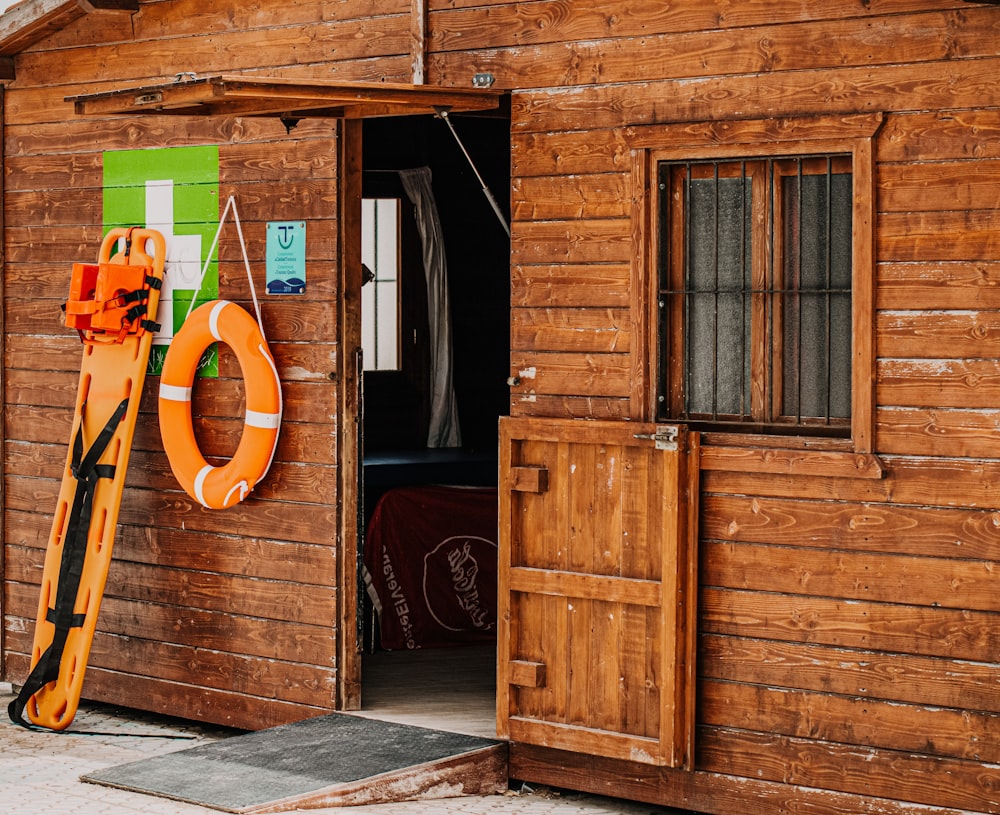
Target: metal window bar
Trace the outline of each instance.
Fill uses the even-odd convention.
[[[712,382],[711,406],[713,419],[718,419],[719,413],[718,399],[719,339],[719,261],[720,220],[719,189],[719,166],[716,162],[714,166],[713,185],[713,226],[714,230],[713,251],[713,271],[714,281],[713,288],[714,292],[713,299],[714,305],[712,323]]]
[[[741,328],[740,337],[740,407],[741,417],[752,416],[752,405],[747,404],[748,383],[747,376],[747,339],[749,335],[747,299],[749,289],[752,288],[752,263],[747,264],[748,241],[750,237],[747,233],[747,161],[741,161],[740,208],[740,248],[742,289],[740,299]],[[752,178],[750,192],[752,197]]]
[[[826,387],[825,414],[827,426],[831,423],[833,382],[832,375],[832,328],[833,310],[831,289],[833,284],[832,271],[833,216],[832,209],[833,182],[832,175],[832,159],[827,156],[825,177],[826,185],[825,253],[824,260],[825,284],[825,329]]]
[[[801,293],[803,284],[803,276],[802,263],[804,247],[804,232],[802,219],[803,213],[802,201],[803,195],[803,171],[801,159],[796,165],[796,205],[795,222],[797,226],[797,245],[795,259],[795,266],[797,273],[797,277],[794,288],[798,293],[794,295],[796,307],[795,340],[796,344],[795,367],[796,401],[796,423],[801,425],[802,417],[803,380],[802,372],[803,360],[803,297]]]
[[[685,380],[688,372],[692,370],[693,362],[693,357],[691,337],[691,319],[694,301],[692,289],[693,271],[691,262],[693,241],[693,236],[688,223],[692,207],[693,195],[691,180],[691,163],[684,165],[684,194],[685,198],[684,209],[684,237],[685,245],[683,270],[684,274],[685,302],[683,313],[684,324],[682,337],[683,347],[683,357],[685,361]],[[691,398],[691,389],[686,382],[683,389],[684,415],[688,416],[692,413]]]

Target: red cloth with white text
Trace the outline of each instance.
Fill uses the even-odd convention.
[[[493,488],[423,486],[392,489],[379,500],[368,527],[365,543],[365,563],[369,593],[379,615],[381,646],[389,650],[445,646],[496,639],[497,600],[497,543],[498,531],[497,490]]]

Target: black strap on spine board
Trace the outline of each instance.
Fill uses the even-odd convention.
[[[114,479],[116,469],[114,465],[101,465],[97,463],[107,448],[128,406],[129,399],[125,398],[117,407],[87,452],[83,452],[82,426],[86,405],[81,408],[81,421],[73,443],[71,470],[77,483],[64,541],[58,576],[55,607],[47,610],[46,619],[55,626],[53,640],[41,656],[22,687],[16,699],[9,704],[8,713],[12,722],[27,728],[34,726],[22,716],[30,698],[47,684],[58,679],[64,649],[70,629],[83,626],[85,615],[73,613],[84,567],[96,488],[100,478]]]

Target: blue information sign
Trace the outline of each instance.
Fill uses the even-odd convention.
[[[306,287],[305,254],[306,222],[296,222],[268,222],[266,244],[266,274],[268,294],[303,294]]]

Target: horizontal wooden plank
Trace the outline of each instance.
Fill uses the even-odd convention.
[[[835,478],[883,478],[886,469],[876,455],[810,449],[744,448],[706,445],[701,448],[700,465],[702,470],[733,470],[744,473],[757,472],[787,473],[797,475],[822,475]]]
[[[631,222],[627,219],[599,219],[595,220],[572,220],[532,222],[518,222],[512,226],[511,262],[517,264],[607,262],[621,262],[630,260],[633,250],[632,245]]]
[[[630,270],[628,264],[616,263],[610,264],[593,263],[581,265],[564,265],[560,264],[533,266],[514,265],[511,269],[511,306],[516,307],[628,307],[630,302]]]
[[[589,352],[607,354],[626,354],[630,352],[632,327],[630,310],[621,309],[574,308],[512,308],[510,312],[510,341],[512,350],[520,351]]]
[[[281,581],[199,570],[181,570],[158,565],[132,562],[115,558],[114,569],[109,568],[103,597],[254,617],[264,621],[311,623],[328,615],[336,602],[336,589],[327,583],[316,583],[317,578],[323,580],[323,572],[300,572],[296,581]],[[30,548],[15,551],[10,546],[7,550],[6,580],[26,583],[40,583],[45,554],[43,550]]]
[[[71,437],[73,396],[64,407],[16,405],[8,406],[10,439],[32,442],[68,444]],[[329,423],[298,423],[285,420],[279,432],[275,461],[331,465],[335,463],[336,441]],[[234,418],[195,418],[194,424],[199,446],[206,458],[229,458],[234,454],[242,437],[244,426],[243,419]],[[148,417],[137,424],[132,449],[156,452],[162,451],[161,435],[155,416],[155,402],[143,407],[142,414]]]
[[[363,18],[330,21],[309,27],[270,28],[264,38],[259,31],[237,30],[199,33],[185,37],[183,43],[184,69],[200,75],[258,69],[265,66],[289,65],[290,60],[303,66],[328,61],[332,48],[342,60],[368,59],[409,53],[410,39],[409,20],[403,15],[370,15]],[[21,54],[18,61],[18,81],[27,86],[49,84],[54,66],[61,66],[63,76],[74,78],[92,77],[95,84],[111,80],[136,85],[142,79],[173,77],[178,71],[177,55],[178,44],[172,37],[148,40],[130,39],[73,48],[65,47],[52,52],[36,50]],[[72,119],[72,104],[52,112]],[[99,87],[92,87],[88,92],[99,92]],[[72,90],[66,90],[66,96],[74,95]]]
[[[1000,703],[995,692],[997,665],[993,663],[980,663],[953,659],[926,657],[732,636],[706,634],[699,641],[699,672],[701,676],[747,685],[790,688],[837,694],[849,698],[869,698],[909,703],[918,706],[938,706],[960,710],[1000,712]]]
[[[627,144],[636,149],[662,151],[666,155],[679,159],[698,156],[700,150],[710,149],[713,156],[725,156],[760,155],[775,152],[769,145],[786,145],[790,142],[806,142],[816,151],[841,151],[846,139],[872,139],[878,131],[884,118],[881,114],[846,114],[837,116],[820,116],[735,120],[717,120],[628,126],[625,130]]]
[[[307,464],[334,467],[336,458],[336,439],[329,425],[284,422],[280,431],[275,461],[277,468],[283,461],[294,465]],[[71,437],[73,413],[69,405],[66,409],[41,407],[7,406],[9,439],[23,442],[68,445]],[[201,449],[208,459],[227,458],[237,449],[243,430],[243,421],[236,419],[195,420],[195,432]],[[151,404],[149,411],[142,411],[150,420],[138,423],[132,450],[162,455],[162,442]]]
[[[701,541],[700,550],[703,564],[699,578],[705,585],[795,595],[841,598],[887,603],[904,602],[908,605],[993,612],[1000,611],[1000,592],[997,585],[1000,575],[996,560],[959,560],[891,554],[851,553],[821,546],[819,541],[813,541],[814,548],[806,550],[799,546]]]
[[[102,153],[107,151],[177,146],[163,117],[153,116],[139,118],[116,116],[110,118],[76,117],[65,97],[70,94],[117,86],[114,82],[34,88],[26,91],[10,90],[5,93],[5,100],[17,113],[8,119],[7,141],[12,153],[23,156],[46,155],[63,151],[81,155]],[[288,133],[276,117],[193,117],[184,124],[184,144],[269,143],[288,138]],[[392,67],[392,59],[374,66],[367,59],[354,63],[340,63],[337,71],[343,78],[376,80],[388,75]],[[315,138],[327,142],[335,125],[332,120],[317,117],[302,120],[295,128],[296,142]],[[401,59],[400,69],[408,76],[408,70]],[[277,69],[276,76],[290,72]]]
[[[990,409],[1000,404],[1000,361],[987,359],[958,360],[922,359],[887,359],[878,361],[876,375],[878,404],[889,406]]]
[[[61,335],[7,334],[5,346],[5,363],[10,370],[32,371],[40,374],[48,371],[79,372],[83,346],[77,336],[65,333]],[[330,342],[271,342],[270,347],[281,382],[331,382],[335,376],[337,344]],[[220,376],[226,378],[243,378],[238,361],[227,345],[218,347]]]
[[[155,523],[175,528],[201,530],[225,535],[231,534],[321,545],[334,539],[336,534],[336,507],[329,504],[289,504],[276,499],[266,500],[253,493],[237,508],[232,508],[224,515],[201,507],[184,493],[163,494],[156,492],[126,489],[120,515],[120,522],[141,526]]]
[[[311,337],[321,342],[334,342],[336,337],[337,313],[335,301],[313,300],[304,301],[290,297],[266,299],[261,304],[262,321],[267,339],[279,342],[293,342],[304,337]],[[67,332],[61,321],[60,303],[52,300],[18,301],[8,303],[6,325],[7,332],[15,334],[45,334],[64,337]],[[249,312],[253,313],[252,304],[247,304]]]
[[[853,794],[715,771],[674,769],[594,757],[587,754],[514,743],[510,746],[509,763],[510,777],[590,792],[599,795],[628,798],[691,811],[737,813],[745,812],[748,799],[762,812],[808,812],[812,815],[843,815],[847,813],[868,812],[879,815],[912,815],[914,808],[911,803],[887,798],[877,798],[868,791],[862,794]],[[965,815],[959,810],[938,808],[940,815]]]
[[[876,322],[877,346],[881,357],[931,359],[990,359],[996,357],[995,345],[1000,338],[1000,311],[968,311],[888,311],[879,313]]]
[[[576,396],[565,396],[529,393],[527,394],[512,394],[508,411],[512,416],[527,417],[575,418],[605,420],[611,419],[626,420],[630,418],[631,404],[627,398]]]
[[[252,598],[247,598],[248,610],[240,615],[186,608],[182,612],[175,606],[128,600],[107,596],[101,603],[99,629],[105,633],[220,651],[228,651],[261,658],[300,662],[314,665],[333,664],[334,640],[330,626],[272,621],[267,623],[252,615]],[[8,582],[9,607],[4,612],[9,615],[34,620],[38,603],[38,591],[36,585]]]
[[[89,152],[85,154],[55,155],[12,156],[5,158],[5,192],[11,193],[49,188],[53,190],[99,188],[102,184],[102,169],[103,165],[101,153]]]
[[[78,372],[39,372],[23,369],[9,369],[6,380],[6,398],[13,404],[28,406],[72,407],[75,403],[79,379]],[[285,422],[330,423],[335,419],[333,401],[337,389],[330,380],[306,382],[289,381],[281,384],[283,418]],[[242,417],[245,410],[244,400],[247,387],[254,387],[252,382],[221,378],[198,379],[194,384],[191,402],[191,413],[197,417]],[[143,398],[147,404],[155,405],[160,385],[159,377],[148,377],[144,383]]]
[[[34,259],[24,263],[7,263],[5,267],[12,283],[24,297],[45,301],[50,309],[61,309],[69,294],[73,262],[94,263],[98,257],[96,245],[89,257],[71,256],[48,262]],[[250,284],[239,244],[224,239],[219,242],[223,260],[215,264],[218,273],[220,294],[222,298],[240,302],[248,311],[253,309]],[[280,298],[294,301],[335,299],[338,291],[337,280],[328,268],[308,278],[307,292],[305,296],[284,296]],[[274,298],[264,295],[265,287],[262,275],[264,260],[263,254],[255,254],[254,250],[264,251],[264,233],[261,225],[260,240],[246,244],[255,291],[265,302]],[[312,265],[327,262],[323,257],[307,258],[307,271]],[[75,332],[62,328],[59,333],[76,336]]]
[[[336,489],[338,475],[336,467],[328,463],[317,464],[285,459],[274,461],[265,478],[254,487],[254,495],[263,500],[280,500],[295,504],[301,503],[326,504]],[[155,490],[177,490],[177,482],[171,471],[165,454],[158,451],[134,451],[130,459],[129,475],[126,482],[127,487],[142,487]]]
[[[901,456],[881,456],[887,466],[887,477],[880,480],[849,479],[839,480],[806,476],[791,477],[766,474],[746,474],[718,471],[702,472],[702,492],[759,497],[769,496],[788,498],[866,502],[923,508],[954,508],[995,511],[997,490],[1000,486],[1000,462],[982,458],[969,459],[913,455],[909,453]]]
[[[992,766],[979,761],[964,761],[896,750],[866,749],[816,740],[727,729],[705,728],[699,731],[700,766],[706,770],[781,782],[786,784],[861,795],[871,796],[963,810],[994,812],[1000,807],[1000,796],[990,783]],[[950,780],[945,786],[939,782],[944,776]]]
[[[38,296],[65,301],[74,262],[95,263],[99,251],[102,233],[94,232],[91,223],[101,224],[101,216],[79,225],[29,223],[23,226],[11,227],[14,241],[7,258],[14,274],[28,285],[36,287]],[[336,220],[328,218],[316,220],[306,220],[306,254],[307,272],[314,270],[313,275],[307,275],[307,290],[307,298],[322,299],[316,295],[332,296],[336,291],[332,268],[323,265],[334,259],[336,252]],[[250,300],[243,252],[233,222],[229,219],[220,235],[216,255],[218,262],[222,295],[231,299]],[[263,294],[265,287],[262,273],[266,255],[266,225],[265,221],[253,220],[245,223],[241,220],[247,254],[258,291]],[[294,213],[289,210],[287,220],[297,220]],[[40,239],[43,243],[31,244]]]
[[[523,567],[512,567],[509,573],[508,584],[511,591],[533,594],[542,594],[612,603],[651,606],[659,606],[662,602],[662,585],[659,581],[641,580],[618,577]]]
[[[1000,253],[1000,239],[995,228],[995,212],[988,210],[952,211],[909,213],[886,213],[879,216],[876,238],[876,255],[881,261],[900,262],[975,261],[996,256]]]
[[[948,609],[935,609],[906,605],[763,593],[727,589],[705,588],[699,600],[699,615],[701,630],[707,633],[723,634],[878,651],[990,662],[995,658],[1000,637],[992,624],[996,614]]]
[[[125,562],[175,569],[224,574],[290,583],[308,584],[319,574],[329,573],[336,558],[336,549],[331,542],[312,545],[245,535],[230,535],[161,526],[142,527],[123,524],[118,527],[112,563]],[[12,510],[6,514],[5,539],[11,548],[30,547],[41,549],[47,546],[55,508],[55,502],[49,507],[38,507],[38,511]]]
[[[997,714],[900,703],[831,694],[752,686],[731,682],[704,681],[699,686],[699,724],[858,746],[862,748],[877,748],[996,764],[1000,754],[995,735],[1000,726]]]
[[[523,441],[530,444],[521,455],[521,464],[540,463],[536,460],[553,453],[553,446],[563,444],[579,444],[584,446],[571,452],[585,460],[589,455],[592,461],[593,452],[586,449],[587,445],[599,445],[605,455],[609,446],[635,449],[632,453],[642,457],[654,449],[653,440],[635,435],[643,429],[650,429],[649,424],[644,427],[621,421],[603,421],[595,420],[575,422],[553,422],[543,419],[521,418],[517,419],[502,417],[500,421],[502,437],[515,441]],[[552,469],[559,460],[566,474],[567,459],[554,459],[551,465]]]
[[[887,453],[920,456],[942,456],[954,458],[1000,458],[1000,416],[995,409],[985,410],[898,408],[880,408],[876,417],[876,430],[880,448]]]
[[[753,28],[771,25],[815,22],[839,31],[837,21],[853,21],[857,28],[867,21],[870,27],[877,24],[879,18],[862,12],[857,6],[826,3],[810,0],[785,7],[760,8],[747,6],[734,7],[715,2],[664,6],[651,0],[631,3],[609,19],[605,7],[597,0],[578,0],[570,7],[561,0],[545,0],[526,8],[517,3],[450,3],[444,8],[432,7],[432,21],[443,30],[435,42],[437,50],[465,49],[536,45],[548,42],[584,42],[603,38],[650,37],[658,33],[682,34],[686,32],[709,31],[722,38],[729,29]],[[896,14],[928,11],[918,0],[905,0],[892,7]],[[870,41],[882,42],[877,31],[868,34],[868,49],[874,48]],[[782,64],[776,54],[771,69]]]
[[[535,353],[511,351],[511,373],[519,378],[519,384],[511,388],[511,400],[533,402],[540,395],[601,397],[606,396],[625,398],[630,394],[631,361],[628,355],[611,354]]]
[[[174,491],[126,488],[120,509],[119,524],[141,527],[155,526],[198,531],[228,536],[233,535],[318,545],[328,544],[335,536],[336,523],[335,508],[325,504],[292,504],[273,499],[266,500],[253,493],[244,502],[224,513],[206,509],[180,490],[179,485]],[[9,484],[7,502],[9,509],[30,512],[39,507],[50,513],[55,506],[59,490],[59,482],[42,479],[12,479]]]
[[[117,706],[149,711],[167,716],[246,730],[257,730],[281,725],[330,712],[334,706],[310,705],[266,697],[200,686],[184,680],[168,682],[129,672],[124,673],[105,669],[92,664],[88,669],[84,693],[87,699]],[[10,670],[20,676],[27,676],[28,658],[12,654],[9,659]]]
[[[618,733],[575,725],[537,721],[517,716],[510,716],[510,740],[537,744],[544,744],[583,753],[594,754],[597,750],[601,755],[649,764],[664,764],[660,752],[660,744],[654,739],[634,735]]]
[[[984,14],[967,16],[945,11],[888,17],[867,15],[819,21],[819,17],[803,22],[762,18],[745,28],[729,28],[729,10],[717,15],[716,21],[697,28],[661,28],[649,14],[631,36],[642,37],[642,60],[636,60],[633,42],[625,38],[634,4],[629,4],[602,27],[560,38],[557,33],[562,26],[584,29],[588,8],[555,20],[548,15],[544,25],[528,28],[530,13],[518,14],[511,30],[496,31],[491,24],[497,14],[510,15],[510,10],[493,8],[473,36],[490,37],[490,42],[472,56],[466,52],[469,40],[455,41],[454,50],[429,54],[428,73],[443,84],[460,84],[469,74],[472,59],[476,70],[494,73],[503,88],[561,87],[642,82],[650,77],[670,77],[680,80],[710,76],[769,74],[788,71],[898,63],[917,64],[947,59],[955,54],[972,57],[994,54],[987,42],[992,34],[992,17]],[[955,32],[953,41],[937,35],[945,29]],[[660,20],[660,26],[683,25],[679,20]],[[458,16],[464,24],[466,15],[449,14],[449,27]],[[822,25],[824,37],[815,37],[816,26]],[[779,19],[784,16],[780,9],[773,9]]]
[[[631,171],[633,162],[629,144],[622,128],[613,125],[600,130],[590,127],[577,132],[532,132],[511,134],[511,167],[513,179],[523,179],[533,176],[553,176],[577,174],[600,174]]]
[[[903,502],[889,503],[851,500],[847,497],[819,500],[817,496],[806,500],[774,497],[723,495],[707,492],[701,496],[699,533],[703,539],[765,543],[791,547],[805,547],[799,562],[805,567],[813,549],[835,551],[846,557],[852,552],[906,555],[955,561],[963,559],[990,563],[1000,550],[1000,516],[990,509],[942,508],[909,505]]]
[[[329,708],[333,706],[335,671],[296,663],[288,663],[211,650],[97,632],[90,653],[90,665],[95,673],[112,671],[125,675],[118,680],[126,683],[138,664],[142,666],[147,676],[156,675],[158,682],[192,684],[192,678],[197,678],[197,685],[214,690],[240,694],[261,699],[281,699],[287,703]],[[12,662],[27,668],[27,659],[32,643],[32,631],[7,629],[7,643]],[[84,692],[90,697],[91,674],[89,670]],[[28,674],[12,671],[12,675],[19,678]]]
[[[234,185],[227,180],[220,190],[220,199],[233,195],[237,200],[245,237],[263,245],[265,225],[260,219],[269,217],[274,220],[305,220],[313,222],[313,230],[307,229],[307,246],[314,258],[317,251],[329,252],[321,238],[325,219],[332,212],[336,212],[336,183],[328,179],[311,180],[286,177],[279,187],[273,182],[243,182]],[[87,225],[102,222],[103,211],[99,187],[95,196],[78,189],[49,190],[37,188],[33,190],[6,192],[5,197],[10,222],[23,226]]]
[[[991,77],[997,73],[1000,58],[926,63],[926,70],[915,74],[910,64],[881,66],[877,71],[864,66],[783,72],[780,82],[761,82],[758,74],[690,79],[680,83],[667,79],[632,84],[624,97],[615,85],[562,89],[556,94],[544,90],[516,94],[512,99],[512,127],[515,132],[539,132],[612,127],[623,123],[636,125],[657,123],[875,112],[919,111],[991,106]]]
[[[174,0],[172,6],[159,3],[144,3],[134,25],[137,39],[178,37],[184,35],[197,35],[209,32],[262,30],[284,27],[305,27],[333,19],[356,19],[371,16],[373,11],[369,0],[340,0],[334,10],[328,4],[316,1],[288,3],[279,8],[263,5],[228,10],[224,15],[196,0]],[[385,15],[407,14],[410,8],[408,0],[379,0],[378,12]]]
[[[876,143],[876,158],[879,163],[922,161],[943,161],[968,158],[991,159],[1000,157],[1000,110],[994,108],[952,109],[919,111],[889,115]]]
[[[991,261],[933,263],[880,263],[877,268],[876,308],[881,310],[934,309],[1000,309],[1000,262]]]
[[[996,209],[1000,204],[1000,159],[978,159],[933,163],[895,164],[881,167],[878,174],[877,193],[879,210],[885,212],[907,212],[949,210],[981,210]]]
[[[611,173],[583,175],[530,177],[514,177],[512,181],[510,193],[513,219],[517,221],[611,218],[624,218],[630,215],[632,204],[627,175]]]

